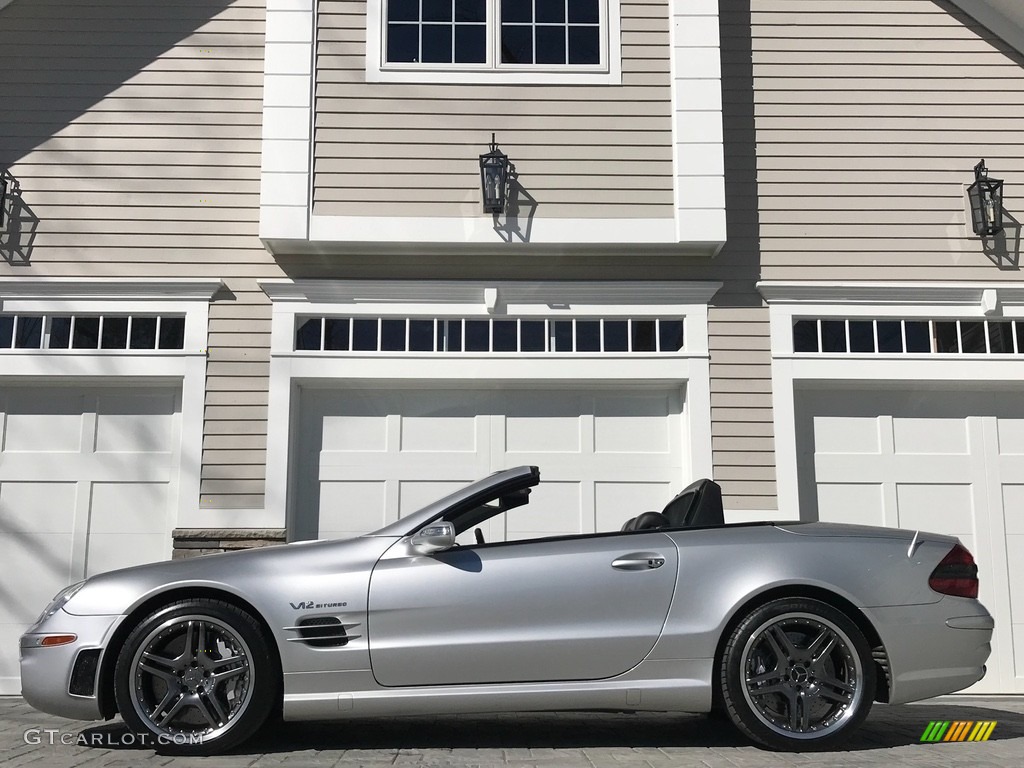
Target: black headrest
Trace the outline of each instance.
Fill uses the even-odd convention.
[[[711,479],[701,479],[688,486],[669,502],[662,513],[668,520],[671,528],[698,527],[724,525],[724,516],[721,487]]]
[[[648,511],[643,513],[635,518],[633,529],[637,531],[646,530],[653,530],[669,527],[669,520],[664,514],[652,511]]]

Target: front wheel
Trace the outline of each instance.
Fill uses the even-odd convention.
[[[260,626],[252,616],[231,604],[215,600],[197,599],[174,603],[147,616],[128,636],[115,666],[115,695],[118,708],[126,724],[161,753],[185,755],[206,755],[222,752],[250,737],[266,719],[276,701],[280,676]]]
[[[847,738],[868,715],[875,694],[876,676],[867,641],[856,625],[844,614],[824,602],[808,599],[781,599],[770,602],[747,615],[733,631],[725,647],[719,674],[723,703],[732,722],[750,738],[772,749],[800,751],[831,749]]]

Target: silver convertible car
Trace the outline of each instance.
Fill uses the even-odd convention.
[[[486,543],[479,525],[525,505],[540,476],[536,466],[500,471],[373,533],[345,541],[320,541],[129,568],[92,577],[59,593],[20,641],[23,694],[39,710],[71,718],[100,719],[120,714],[129,728],[161,752],[210,755],[240,744],[272,716],[303,720],[410,714],[569,710],[705,712],[726,716],[749,738],[772,749],[815,750],[833,748],[863,721],[874,701],[901,703],[960,690],[983,677],[994,621],[977,599],[977,567],[956,538],[921,532],[811,522],[724,524],[720,488],[708,479],[691,485],[660,511],[641,511],[616,531]]]

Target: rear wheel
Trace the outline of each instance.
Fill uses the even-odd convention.
[[[205,599],[182,601],[159,610],[144,619],[128,636],[115,666],[115,694],[118,708],[126,724],[161,753],[199,755],[215,754],[235,746],[253,734],[266,719],[276,701],[280,676],[260,626],[251,615],[228,603]]]
[[[801,751],[831,749],[847,738],[866,717],[874,700],[876,680],[868,643],[856,625],[844,614],[823,602],[807,599],[777,599],[749,613],[733,631],[724,650],[720,674],[722,699],[731,721],[750,738],[773,749]]]

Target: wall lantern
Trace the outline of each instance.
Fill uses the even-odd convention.
[[[983,237],[994,235],[1002,231],[1002,205],[1003,181],[999,179],[989,178],[984,158],[974,167],[975,181],[968,189],[968,194],[971,210],[972,226],[974,233]]]
[[[493,132],[489,152],[479,156],[483,205],[484,213],[499,214],[504,213],[506,206],[509,174],[515,172],[515,166],[511,163],[506,155],[498,149]]]

